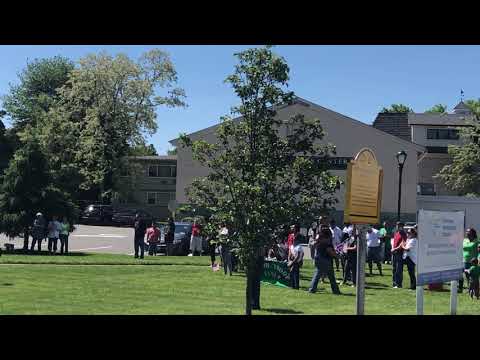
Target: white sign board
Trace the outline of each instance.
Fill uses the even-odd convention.
[[[465,215],[463,211],[441,211],[419,210],[418,219],[418,242],[417,265],[417,284],[422,285],[434,283],[441,283],[459,280],[462,275],[463,269],[463,255],[464,221]]]

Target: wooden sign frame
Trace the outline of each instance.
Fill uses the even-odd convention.
[[[355,224],[376,224],[380,222],[380,217],[382,201],[383,175],[383,169],[379,166],[374,152],[368,148],[364,148],[359,151],[354,160],[350,161],[347,166],[346,190],[345,197],[344,218],[344,222]],[[353,208],[360,206],[354,203],[355,195],[357,194],[352,194],[353,180],[357,186],[358,175],[354,176],[354,172],[357,174],[362,171],[372,171],[378,174],[378,178],[371,180],[377,182],[377,192],[373,197],[370,193],[363,194],[362,198],[364,201],[376,204],[375,211],[369,214],[356,214],[352,213]]]

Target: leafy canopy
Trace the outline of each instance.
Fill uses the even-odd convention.
[[[412,113],[413,111],[411,108],[403,104],[393,104],[388,108],[384,107],[381,111],[381,113]]]
[[[287,119],[281,119],[276,113],[282,106],[294,103],[294,94],[285,90],[288,84],[289,68],[285,60],[272,52],[270,47],[250,49],[234,55],[239,59],[234,73],[226,79],[240,100],[240,105],[232,108],[232,114],[238,118],[224,116],[216,131],[217,141],[210,143],[204,140],[193,140],[185,135],[181,135],[180,146],[190,149],[194,158],[210,171],[206,177],[195,179],[187,191],[190,202],[209,211],[212,215],[210,219],[216,229],[224,221],[230,229],[230,239],[239,243],[239,254],[243,263],[247,265],[247,278],[251,279],[256,256],[266,246],[270,246],[283,226],[329,210],[336,201],[334,194],[339,180],[327,171],[327,159],[336,150],[333,146],[319,144],[324,135],[319,119],[306,119],[301,113]],[[288,126],[289,134],[284,134]]]

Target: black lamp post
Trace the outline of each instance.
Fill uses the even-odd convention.
[[[398,198],[397,219],[397,221],[400,221],[401,203],[401,199],[402,179],[403,167],[407,157],[407,153],[406,152],[402,150],[396,154],[399,170],[399,181]]]

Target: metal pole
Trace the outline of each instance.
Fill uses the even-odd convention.
[[[450,304],[450,314],[452,315],[456,315],[457,306],[458,286],[458,281],[451,281],[451,285]]]
[[[356,288],[356,315],[364,315],[365,286],[365,260],[366,244],[363,238],[363,233],[360,228],[359,234],[357,238],[357,259]],[[354,235],[356,236],[357,227],[354,225]]]
[[[401,205],[401,198],[402,182],[403,164],[399,164],[399,184],[398,195],[398,199],[397,218],[397,222],[400,221]]]
[[[418,286],[417,284],[416,289],[416,309],[417,315],[423,315],[423,300],[424,290],[423,286]]]

